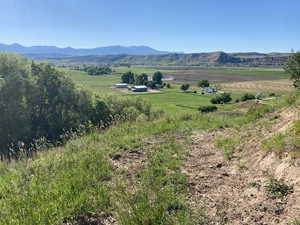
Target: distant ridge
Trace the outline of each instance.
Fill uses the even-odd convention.
[[[32,59],[58,63],[85,63],[108,64],[119,64],[142,65],[222,65],[226,64],[239,65],[252,65],[257,66],[262,65],[279,66],[284,65],[287,61],[289,53],[270,53],[248,52],[227,53],[220,51],[216,52],[198,53],[191,53],[187,54],[181,53],[174,53],[157,50],[147,46],[113,46],[101,47],[90,49],[77,49],[69,47],[61,48],[54,46],[39,46],[25,47],[19,44],[14,44],[8,45],[4,44],[0,44],[0,51],[22,54]]]
[[[36,46],[26,47],[16,43],[9,45],[0,43],[0,51],[17,53],[27,55],[47,56],[55,57],[56,56],[73,56],[96,55],[111,55],[126,54],[135,55],[162,54],[166,54],[170,52],[157,50],[147,46],[118,46],[120,45],[112,46],[100,47],[88,49],[82,48],[77,48],[79,49],[68,47],[64,48],[60,48],[55,46]]]
[[[208,53],[199,53],[183,54],[179,53],[165,54],[158,54],[136,55],[121,54],[117,55],[102,55],[72,56],[63,57],[59,56],[40,57],[35,55],[28,55],[28,57],[38,60],[51,62],[58,63],[84,63],[107,64],[146,65],[189,65],[193,66],[202,65],[223,65],[227,64],[236,65],[250,65],[257,66],[261,65],[280,66],[286,63],[288,58],[288,54],[282,53],[275,54],[252,53],[236,53],[214,52]]]

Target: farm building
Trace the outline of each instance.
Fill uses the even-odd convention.
[[[134,92],[147,92],[148,90],[147,86],[143,85],[137,85],[135,86],[134,86],[130,89]]]
[[[201,88],[201,90],[209,94],[212,94],[217,93],[217,90],[213,88],[205,87],[206,88]]]
[[[116,84],[115,87],[118,88],[128,88],[128,84],[124,83],[119,83],[121,84]]]

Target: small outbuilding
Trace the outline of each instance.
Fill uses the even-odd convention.
[[[205,87],[206,88],[201,88],[201,90],[209,94],[213,94],[217,93],[217,90],[213,88]]]
[[[137,85],[135,86],[134,86],[130,89],[134,92],[147,92],[148,90],[147,86],[143,85]]]
[[[119,83],[121,84],[116,84],[115,87],[118,88],[128,88],[128,84],[126,83]]]

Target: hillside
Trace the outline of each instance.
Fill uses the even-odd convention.
[[[246,53],[235,53],[233,54],[221,52],[214,52],[210,53],[204,53],[182,54],[137,55],[130,55],[126,54],[116,55],[92,56],[94,55],[86,56],[55,57],[34,57],[35,59],[59,63],[88,63],[111,64],[119,64],[142,65],[224,65],[228,64],[237,65],[270,65],[275,66],[282,65],[286,62],[288,58],[287,54],[278,54],[276,55],[272,54]]]
[[[95,55],[126,54],[137,54],[135,55],[144,54],[164,54],[169,53],[165,51],[161,51],[145,46],[128,46],[130,47],[122,46],[112,46],[100,47],[89,49],[79,48],[79,49],[68,47],[64,48],[60,48],[55,46],[36,46],[26,47],[19,44],[14,44],[8,45],[4,44],[0,44],[0,51],[22,54],[29,56],[33,58],[45,57],[70,56]]]
[[[280,99],[275,106],[257,105],[250,102],[236,104],[234,110],[226,113],[165,115],[150,121],[142,121],[138,119],[134,122],[117,124],[103,132],[95,131],[86,136],[69,141],[65,146],[38,153],[34,160],[24,160],[9,166],[2,164],[0,183],[1,199],[0,223],[8,225],[31,225],[52,224],[75,225],[91,224],[96,225],[171,224],[203,224],[299,224],[299,157],[297,148],[285,149],[276,142],[269,142],[280,134],[287,138],[293,134],[295,138],[299,138],[298,115],[298,97],[289,97],[293,102]]]
[[[0,224],[7,225],[160,225],[219,225],[278,224],[299,225],[300,205],[299,153],[300,143],[300,93],[289,85],[293,82],[285,80],[282,84],[286,89],[282,90],[260,80],[242,87],[242,91],[215,86],[221,92],[214,94],[206,93],[194,85],[187,91],[180,91],[180,85],[172,82],[169,87],[158,89],[156,93],[134,93],[127,89],[120,90],[111,86],[120,81],[120,75],[89,76],[86,72],[57,69],[48,64],[37,63],[17,55],[0,53],[0,71],[3,81],[0,90],[0,121],[1,127],[0,166]],[[211,55],[210,60],[225,60],[227,56],[218,53]],[[270,76],[274,71],[253,70],[260,76]],[[228,78],[238,75],[229,70]],[[249,76],[249,71],[243,70],[245,76]]]

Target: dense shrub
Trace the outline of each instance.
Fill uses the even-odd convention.
[[[182,84],[180,88],[181,90],[185,92],[186,91],[189,89],[190,85],[191,84]]]
[[[200,106],[198,109],[199,111],[205,113],[217,111],[217,107],[215,106]]]
[[[166,86],[167,88],[171,88],[171,84],[169,83],[167,83]]]
[[[254,100],[255,98],[256,97],[252,94],[247,93],[245,94],[241,97],[241,101]]]
[[[228,103],[232,100],[231,95],[230,93],[222,93],[221,95],[217,96],[216,97],[211,99],[211,103],[214,104],[223,104]]]

